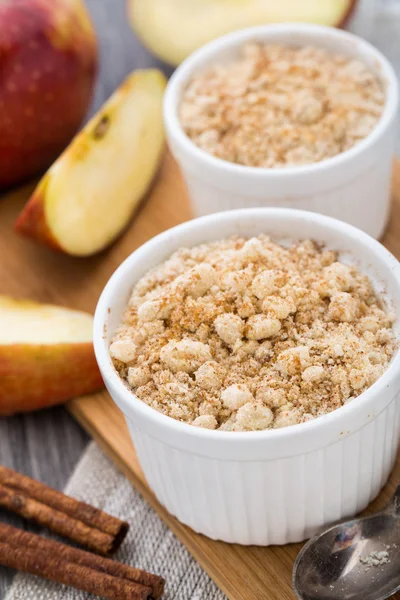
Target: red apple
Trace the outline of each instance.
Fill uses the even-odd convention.
[[[14,185],[47,168],[65,147],[79,128],[90,103],[97,66],[97,45],[92,25],[82,0],[0,0],[0,190]]]

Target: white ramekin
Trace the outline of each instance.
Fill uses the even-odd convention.
[[[107,389],[124,414],[146,479],[160,502],[183,523],[212,538],[244,544],[281,544],[303,540],[324,525],[360,511],[376,496],[386,481],[394,463],[399,439],[400,415],[400,354],[396,355],[386,373],[359,398],[332,413],[307,423],[275,430],[241,433],[210,431],[179,422],[155,411],[129,391],[114,369],[108,351],[109,342],[118,325],[134,284],[150,269],[163,261],[179,247],[196,245],[236,234],[251,236],[264,232],[276,239],[313,239],[354,258],[353,262],[372,277],[378,291],[384,291],[396,313],[400,316],[400,266],[397,260],[381,245],[366,234],[345,223],[313,213],[286,209],[260,209],[256,208],[220,213],[193,220],[173,228],[151,239],[126,259],[109,280],[99,300],[94,321],[94,343],[96,355]]]
[[[374,237],[381,237],[389,215],[391,170],[394,153],[398,104],[398,83],[393,69],[385,57],[371,45],[355,35],[339,30],[322,26],[293,23],[261,26],[231,33],[204,46],[183,62],[170,79],[164,99],[164,118],[169,146],[180,167],[188,189],[195,215],[199,216],[225,210],[258,206],[267,207],[274,206],[310,210],[344,220],[362,229]],[[319,163],[291,168],[277,169],[256,168],[238,165],[216,158],[195,146],[183,131],[178,118],[178,108],[185,86],[194,73],[213,63],[230,59],[237,55],[239,48],[248,40],[299,45],[314,45],[363,60],[380,78],[386,90],[386,102],[383,114],[377,126],[368,137],[349,150]]]

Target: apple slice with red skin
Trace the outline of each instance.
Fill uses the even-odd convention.
[[[21,233],[53,248],[75,256],[87,256],[100,251],[112,242],[126,226],[138,204],[147,191],[159,165],[164,148],[165,138],[162,117],[162,102],[166,81],[164,75],[157,70],[134,71],[77,136],[44,176],[17,220],[16,230]]]
[[[178,65],[195,50],[211,40],[235,30],[263,24],[283,22],[306,22],[332,26],[342,26],[351,13],[357,0],[128,0],[128,12],[133,29],[150,51],[167,63],[174,65]]]
[[[73,397],[93,392],[103,387],[103,382],[95,358],[92,340],[92,332],[93,320],[90,314],[61,307],[24,300],[18,300],[5,296],[0,296],[0,417],[44,408],[61,403]]]

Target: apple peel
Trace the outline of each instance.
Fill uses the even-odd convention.
[[[162,117],[162,102],[166,81],[161,71],[150,69],[133,72],[77,136],[47,172],[35,190],[16,222],[16,231],[50,247],[75,256],[88,256],[100,251],[111,243],[125,227],[139,203],[146,193],[158,168],[164,150],[165,138]]]
[[[5,296],[0,296],[0,416],[7,416],[17,413],[45,408],[63,402],[72,397],[93,392],[103,387],[103,382],[95,358],[92,341],[93,317],[86,313],[65,308],[23,300],[18,300]]]

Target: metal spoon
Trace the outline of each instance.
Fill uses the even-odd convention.
[[[400,590],[400,485],[390,503],[383,511],[373,516],[349,521],[334,526],[322,533],[315,536],[303,547],[296,560],[293,570],[293,588],[297,599],[304,600],[383,600]],[[366,557],[374,558],[371,552],[387,552],[387,554],[377,556],[382,564],[370,565],[364,561]]]

